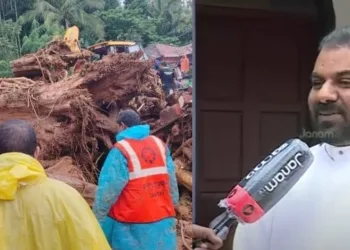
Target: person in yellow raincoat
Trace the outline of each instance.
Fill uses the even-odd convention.
[[[34,129],[26,122],[19,120],[10,120],[0,125],[0,250],[107,250],[111,249],[91,209],[84,199],[76,190],[62,182],[48,178],[41,164],[35,158],[38,154],[36,135]]]

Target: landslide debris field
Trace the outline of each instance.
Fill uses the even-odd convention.
[[[135,109],[141,116],[144,123],[151,125],[152,133],[162,139],[169,147],[175,162],[176,170],[180,193],[180,205],[177,210],[178,249],[192,249],[192,241],[183,226],[192,222],[192,96],[191,90],[176,92],[166,99],[151,61],[139,61],[140,54],[111,54],[96,62],[89,62],[90,52],[84,50],[80,53],[71,53],[68,47],[60,40],[55,40],[36,53],[26,55],[12,62],[14,78],[0,78],[0,122],[10,119],[24,119],[33,124],[36,129],[41,150],[40,159],[50,177],[63,181],[75,188],[83,195],[91,206],[93,203],[99,171],[108,152],[115,142],[114,137],[116,130],[115,117],[119,110],[128,107]],[[78,60],[80,64],[79,70],[73,71],[73,67]]]

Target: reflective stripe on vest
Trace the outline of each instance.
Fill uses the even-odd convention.
[[[154,167],[146,169],[142,169],[141,166],[140,162],[137,155],[133,149],[127,141],[123,140],[119,142],[118,143],[122,145],[129,155],[131,163],[132,163],[133,167],[133,171],[129,171],[129,179],[132,180],[149,176],[161,174],[166,174],[168,173],[167,168],[166,166],[162,166]],[[156,136],[151,136],[151,137],[155,142],[159,149],[162,155],[163,161],[166,164],[165,148],[159,138],[154,137]]]
[[[161,220],[165,218],[174,217],[176,214],[174,205],[172,200],[170,188],[170,181],[166,165],[166,161],[167,157],[166,152],[167,149],[164,143],[158,138],[154,136],[150,136],[142,140],[125,139],[115,144],[115,147],[118,148],[127,160],[128,164],[129,180],[115,203],[111,208],[109,212],[109,216],[117,221],[125,223],[150,223]]]

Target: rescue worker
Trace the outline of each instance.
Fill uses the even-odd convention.
[[[182,82],[183,76],[181,70],[181,63],[178,63],[176,67],[174,69],[174,81],[176,85],[177,88],[182,88],[183,86],[182,87]]]
[[[93,209],[112,248],[120,250],[136,249],[141,250],[176,250],[175,208],[179,201],[179,196],[174,164],[166,145],[158,138],[150,135],[150,125],[141,125],[141,118],[133,109],[121,110],[117,117],[117,124],[118,132],[116,136],[117,143],[110,151],[103,166],[99,177],[95,203]]]
[[[181,71],[184,73],[188,73],[190,69],[190,63],[188,58],[187,55],[184,55],[181,60]]]
[[[111,249],[99,224],[89,206],[83,198],[76,190],[62,182],[48,178],[40,162],[36,159],[39,154],[36,135],[33,127],[24,121],[18,120],[10,120],[0,125],[0,243],[0,250],[107,250]]]
[[[285,197],[270,210],[262,219],[255,223],[238,226],[235,236],[233,250],[328,250],[332,249],[341,250],[350,250],[350,224],[347,220],[350,216],[350,197],[348,193],[350,189],[350,93],[350,26],[333,31],[323,39],[319,46],[320,50],[311,75],[311,88],[308,99],[308,105],[315,135],[319,143],[311,148],[314,158],[314,162],[307,171]]]
[[[158,71],[159,70],[160,62],[161,64],[160,58],[155,58],[154,65],[155,70]]]
[[[163,89],[166,95],[172,94],[174,90],[174,84],[175,86],[174,79],[175,78],[173,70],[168,66],[166,62],[162,61],[164,62],[161,62],[161,65],[159,69],[159,76],[161,80],[163,87]]]

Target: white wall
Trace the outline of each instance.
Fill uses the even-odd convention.
[[[336,28],[348,25],[350,25],[350,0],[333,0],[333,4],[336,17]]]

